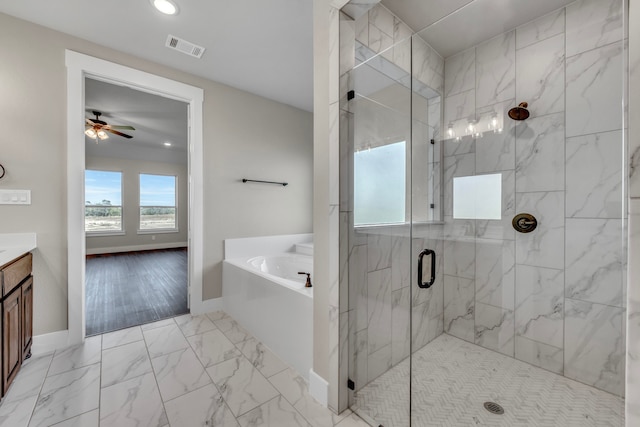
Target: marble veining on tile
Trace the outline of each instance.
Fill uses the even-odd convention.
[[[143,340],[143,337],[141,327],[137,326],[112,332],[102,335],[102,350],[134,342]]]
[[[567,56],[571,56],[580,53],[623,39],[623,13],[622,8],[623,2],[619,0],[580,0],[569,5],[566,9]]]
[[[623,119],[622,100],[622,86],[621,82],[624,45],[618,42],[579,54],[567,59],[566,70],[566,100],[567,104],[566,125],[566,133],[567,137],[621,129]]]
[[[49,377],[44,382],[29,425],[35,427],[48,426],[97,408],[99,404],[100,386],[100,363],[95,364]]]
[[[200,334],[217,328],[212,321],[205,315],[192,316],[190,313],[185,315],[176,317],[175,320],[181,330],[186,337],[193,335]]]
[[[622,173],[622,163],[623,140],[622,132],[618,130],[610,132],[567,138],[566,145],[566,216],[574,218],[619,218],[622,210],[622,181],[620,177]],[[589,168],[584,167],[589,164]]]
[[[516,98],[518,103],[524,101],[528,102],[532,118],[552,113],[565,111],[565,51],[564,45],[565,37],[562,33],[552,37],[530,45],[516,51]]]
[[[515,53],[515,31],[510,31],[481,44],[476,47],[476,80],[475,84],[476,94],[476,107],[481,107],[493,104],[510,99],[515,97],[516,70]]]
[[[167,425],[168,421],[160,396],[153,373],[149,373],[102,389],[100,407],[100,426],[111,426],[116,427],[129,425],[134,426],[142,425],[152,427],[163,427]]]
[[[50,375],[54,375],[97,363],[101,361],[102,341],[102,336],[88,337],[84,343],[56,352],[50,368]]]
[[[16,402],[33,396],[37,397],[48,373],[53,357],[53,353],[40,356],[35,355],[23,362],[23,364],[7,394],[4,396],[3,401],[8,402]]]
[[[410,302],[410,290],[408,286],[392,292],[392,306],[391,333],[392,355],[392,364],[396,364],[409,355],[410,349],[410,338],[409,331],[410,311],[411,307]]]
[[[55,427],[99,427],[99,410],[96,409],[65,421],[61,423],[56,424]]]
[[[101,368],[101,387],[105,387],[139,376],[151,372],[152,368],[147,349],[143,341],[139,341],[109,349],[103,351],[103,362]]]
[[[476,302],[475,309],[475,343],[481,346],[501,353],[513,357],[514,355],[514,311]]]
[[[515,358],[535,366],[542,368],[560,375],[564,375],[564,353],[562,348],[552,346],[517,335],[515,336]]]
[[[30,420],[38,399],[38,394],[28,396],[22,399],[11,401],[5,400],[0,407],[0,425],[6,425],[14,427],[28,427]]]
[[[348,410],[338,416],[314,400],[308,392],[307,383],[294,370],[275,358],[264,345],[251,337],[238,343],[237,349],[218,328],[188,337],[189,346],[164,354],[155,355],[149,364],[149,347],[162,348],[154,335],[148,340],[147,332],[162,328],[170,334],[174,329],[183,334],[176,324],[185,325],[185,319],[172,318],[150,327],[139,327],[95,337],[94,342],[102,338],[107,345],[97,363],[57,374],[49,371],[55,353],[32,357],[25,361],[8,394],[0,403],[0,425],[15,427],[41,426],[82,427],[115,426],[184,427],[209,425],[229,427],[291,425],[295,426],[332,427],[338,424],[343,427],[364,427],[363,421]],[[58,354],[75,355],[74,361],[83,360],[77,347],[58,350]],[[212,321],[233,320],[222,311],[205,316]],[[341,331],[343,347],[348,342]],[[211,364],[207,373],[203,364]],[[238,420],[231,409],[237,410]],[[347,312],[343,316],[346,325]]]
[[[565,376],[621,396],[624,392],[624,366],[625,360],[623,346],[624,335],[622,327],[625,309],[569,299],[565,299]]]
[[[202,387],[211,383],[210,379],[191,348],[187,348],[166,355],[162,355],[152,359],[151,361],[161,395],[164,401],[167,401]]]
[[[169,421],[172,426],[201,426],[206,425],[210,426],[239,427],[238,423],[216,388],[213,384],[210,384],[174,399],[165,402],[165,407]]]
[[[236,344],[247,339],[251,337],[250,333],[243,328],[234,320],[230,318],[225,318],[218,320],[214,321],[214,323],[217,327],[232,343]]]
[[[237,357],[242,354],[220,330],[214,330],[205,333],[189,337],[188,341],[202,364],[206,367]]]
[[[287,365],[283,362],[270,350],[260,342],[254,338],[250,338],[245,341],[241,342],[236,345],[238,348],[251,363],[256,368],[266,377],[269,377],[287,368]]]
[[[170,325],[150,330],[144,330],[143,332],[150,357],[155,357],[188,347],[188,344],[183,334],[175,323]]]
[[[515,155],[516,151],[515,138],[515,122],[508,117],[507,112],[515,103],[515,99],[508,99],[510,100],[500,103],[477,109],[477,115],[481,117],[495,115],[502,124],[502,130],[498,132],[489,131],[484,133],[481,140],[476,142],[475,153],[476,151],[476,173],[507,171],[515,169]]]
[[[370,354],[390,344],[391,340],[391,319],[392,315],[391,308],[391,269],[388,268],[368,273],[368,289],[369,293],[368,310],[368,328],[369,334],[368,341]]]
[[[515,279],[516,281],[515,262],[515,242],[511,241],[503,241],[497,240],[491,243],[479,242],[476,243],[476,267],[475,272],[476,300],[479,302],[511,310],[514,310]]]
[[[564,314],[564,279],[563,270],[552,269],[522,265],[516,265],[516,291],[515,326],[517,335],[542,343],[559,348],[563,348]]]
[[[246,358],[239,357],[222,362],[207,369],[207,371],[217,387],[228,406],[236,417],[241,415],[251,410],[277,396],[278,392]]]
[[[280,395],[239,417],[238,420],[242,427],[273,426],[278,426],[305,427],[309,426],[305,419],[297,412],[293,406],[289,403]]]
[[[516,139],[515,143],[516,159],[516,192],[553,191],[562,191],[565,187],[565,160],[564,139],[565,129],[563,112],[529,119],[516,125]]]
[[[516,29],[516,49],[519,49],[561,33],[565,30],[565,10],[564,8],[550,13],[542,17],[521,26]]]
[[[445,275],[444,280],[444,328],[447,333],[469,342],[474,342],[475,338],[475,286],[473,280],[457,277]]]
[[[566,255],[566,297],[569,298],[622,307],[623,303],[623,265],[624,249],[621,242],[625,234],[621,219],[568,219],[566,221],[566,236],[567,240]]]
[[[475,48],[470,48],[445,60],[444,75],[444,80],[445,84],[444,91],[444,95],[448,97],[462,92],[470,90],[475,88],[476,58],[476,53]]]

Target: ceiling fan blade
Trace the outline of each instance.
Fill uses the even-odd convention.
[[[94,126],[95,124],[96,123],[91,120],[87,118],[85,118],[86,122],[86,124],[90,126]]]
[[[110,129],[104,129],[107,131],[114,134],[130,139],[133,138],[131,135],[128,135],[123,133],[116,130]]]
[[[133,130],[137,130],[134,127],[126,125],[111,125],[109,126],[113,129]]]

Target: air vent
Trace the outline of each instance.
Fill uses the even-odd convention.
[[[177,50],[181,52],[196,58],[201,58],[205,50],[205,48],[194,44],[179,38],[172,35],[169,35],[166,42],[166,47]]]

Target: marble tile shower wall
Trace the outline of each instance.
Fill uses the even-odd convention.
[[[506,118],[502,134],[485,134],[483,138],[464,137],[461,141],[447,140],[444,145],[444,330],[449,334],[616,394],[624,394],[626,251],[622,175],[622,110],[624,35],[621,0],[582,0],[446,59],[444,71],[444,123],[481,116],[485,111],[506,111],[523,100],[529,103],[531,118],[519,123]],[[502,173],[502,220],[459,220],[453,218],[453,177]],[[520,212],[532,213],[538,220],[539,227],[531,234],[516,233],[509,224],[513,215]]]

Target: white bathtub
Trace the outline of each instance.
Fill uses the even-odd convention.
[[[223,263],[223,302],[226,312],[274,352],[282,360],[297,370],[299,374],[308,379],[309,372],[312,367],[313,350],[313,288],[304,288],[306,276],[296,274],[302,271],[312,273],[311,277],[313,282],[313,256],[291,253],[281,253],[272,255],[226,259]]]

